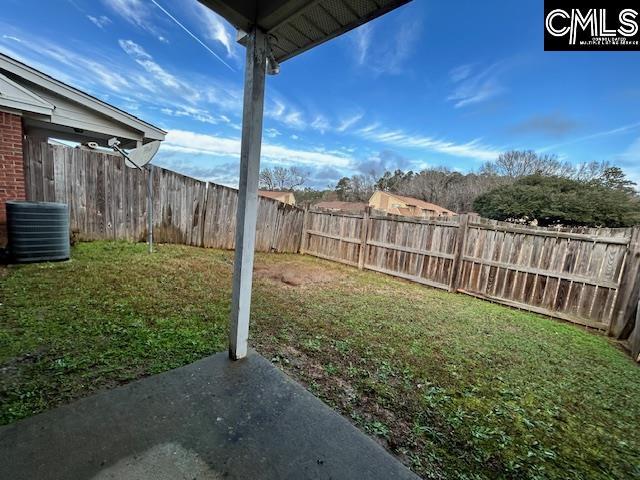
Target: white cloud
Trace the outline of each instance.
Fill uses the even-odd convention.
[[[502,149],[482,144],[478,139],[463,143],[457,143],[445,140],[437,139],[427,136],[414,135],[408,134],[401,130],[387,130],[379,128],[379,124],[372,124],[357,131],[360,136],[366,139],[385,144],[397,147],[422,149],[464,158],[470,158],[483,161],[493,160],[501,153]]]
[[[22,43],[22,41],[20,38],[10,35],[6,35],[6,34],[1,37],[4,39],[10,40],[15,42]]]
[[[159,40],[166,43],[167,41],[164,35],[155,24],[153,18],[153,10],[147,2],[142,0],[102,0],[115,14],[120,16],[129,23],[149,33]]]
[[[461,65],[451,70],[449,74],[451,81],[455,83],[466,79],[471,73],[473,65],[469,64],[464,64],[466,65]]]
[[[29,42],[19,43],[4,36],[0,39],[0,47],[6,51],[8,45],[19,54],[18,58],[63,80],[77,85],[85,90],[118,100],[121,107],[134,106],[142,113],[152,111],[175,117],[183,117],[210,124],[220,124],[239,130],[242,100],[241,87],[222,78],[206,78],[182,72],[174,72],[162,66],[139,44],[130,40],[120,40],[120,46],[127,56],[79,48],[67,49],[32,36]],[[422,135],[411,134],[399,129],[384,128],[379,123],[363,124],[364,112],[339,118],[335,123],[322,113],[312,116],[313,121],[308,122],[303,113],[283,97],[278,95],[267,102],[266,116],[278,122],[272,131],[265,131],[266,137],[297,141],[294,148],[268,143],[264,145],[263,154],[268,155],[271,161],[314,164],[319,163],[336,168],[350,168],[354,153],[345,151],[322,151],[299,148],[300,138],[291,131],[313,128],[322,131],[346,132],[359,138],[387,145],[419,149],[481,160],[493,159],[499,152],[497,148],[485,145],[479,140],[457,143]],[[204,143],[216,141],[209,149],[218,155],[239,156],[239,141],[235,139],[203,136]],[[200,149],[200,138],[191,137],[194,142],[167,142],[167,148],[177,150]],[[276,135],[276,130],[284,135]]]
[[[363,113],[359,113],[343,119],[342,119],[336,129],[339,132],[344,132],[363,118]]]
[[[358,130],[358,134],[365,135],[375,131],[376,130],[380,127],[380,123],[376,122],[372,124],[370,124]]]
[[[312,128],[319,131],[323,134],[330,128],[330,126],[329,122],[326,117],[320,114],[315,117],[315,118],[311,124]]]
[[[6,45],[0,45],[7,54],[13,57],[48,73],[63,81],[77,86],[94,85],[100,85],[112,91],[121,92],[132,86],[126,77],[106,59],[95,57],[84,56],[64,47],[60,47],[48,41],[43,41],[35,36],[31,36],[28,42],[22,42],[16,37],[3,34],[3,40],[7,40],[13,43],[15,51]],[[54,68],[50,65],[52,61],[57,64]]]
[[[111,21],[109,17],[102,15],[98,17],[90,15],[86,15],[87,18],[94,24],[98,27],[102,29],[111,23]]]
[[[134,42],[130,40],[122,40],[122,39],[118,41],[121,48],[129,55],[133,57],[137,60],[142,59],[148,60],[152,58],[141,46]]]
[[[206,154],[219,157],[232,157],[239,158],[240,152],[240,140],[235,138],[227,138],[181,130],[170,130],[161,148],[166,151],[171,151],[187,153]],[[264,143],[261,150],[263,159],[267,159],[273,162],[294,165],[317,165],[330,166],[336,168],[348,168],[354,161],[348,154],[335,152],[330,153],[320,151],[296,149],[276,144]]]
[[[206,81],[206,84],[198,84],[198,89],[206,100],[210,103],[216,105],[223,110],[229,112],[240,113],[242,109],[243,93],[241,87],[219,80],[215,81],[217,82]]]
[[[324,113],[318,113],[313,116],[313,120],[307,121],[304,114],[294,106],[288,103],[280,97],[273,100],[265,110],[265,116],[277,120],[289,128],[297,130],[302,130],[309,128],[316,130],[323,134],[327,132],[337,132],[341,133],[345,132],[358,122],[364,115],[360,113],[356,114],[349,117],[345,117],[334,126]]]
[[[230,71],[236,71],[215,52],[207,45],[194,33],[188,28],[166,9],[155,0],[148,0],[152,3],[165,15],[170,19],[199,44],[206,50],[211,54],[220,62],[226,66]],[[164,41],[164,36],[159,38]]]
[[[454,69],[450,73],[450,77],[455,86],[453,91],[446,99],[454,102],[454,107],[459,108],[470,105],[480,103],[496,96],[504,91],[504,89],[499,80],[500,74],[504,72],[505,66],[504,62],[498,62],[491,65],[482,71],[472,74],[473,67],[469,65],[463,65]]]
[[[267,114],[276,117],[283,115],[286,109],[285,105],[282,101],[278,100],[274,100],[273,105],[270,109],[267,110]]]
[[[130,40],[120,40],[119,45],[125,54],[117,55],[113,50],[91,49],[61,47],[50,41],[29,34],[29,42],[18,42],[4,34],[0,39],[0,50],[13,57],[61,80],[113,103],[117,99],[116,103],[125,110],[134,105],[142,111],[168,109],[175,116],[189,117],[205,123],[223,122],[233,128],[239,128],[235,120],[241,114],[242,88],[222,78],[177,74],[160,65],[141,45]],[[221,114],[227,114],[224,121]],[[16,38],[24,36],[20,33]]]
[[[280,120],[286,125],[293,128],[301,128],[299,129],[305,128],[306,125],[302,117],[302,113],[298,111],[291,111],[282,117]]]
[[[393,24],[394,32],[390,34],[388,30],[380,32],[373,23],[365,24],[354,31],[352,38],[356,63],[361,67],[368,69],[378,74],[399,74],[403,72],[405,64],[413,52],[422,28],[422,24],[420,18],[412,18],[402,14]]]
[[[281,133],[278,129],[274,128],[266,128],[264,131],[265,135],[270,138],[275,138],[281,135]]]
[[[265,116],[276,120],[291,128],[300,130],[306,128],[307,124],[303,116],[302,112],[297,109],[293,106],[289,104],[282,98],[276,98],[269,102],[268,106],[265,109]]]
[[[359,65],[364,65],[366,61],[369,50],[371,44],[373,32],[373,27],[371,23],[366,23],[355,30],[354,35],[355,44],[356,48],[356,59]]]
[[[199,3],[196,3],[198,16],[204,25],[206,37],[211,40],[219,42],[225,48],[228,57],[234,57],[236,54],[236,46],[232,31],[227,26],[226,22],[209,8]]]
[[[212,162],[206,155],[198,155],[192,154],[186,157],[179,152],[166,151],[162,148],[156,157],[154,157],[154,164],[201,180],[229,186],[234,188],[238,188],[239,162],[233,160],[224,162],[216,161]]]
[[[216,117],[207,111],[202,109],[192,107],[183,105],[184,106],[179,106],[175,109],[169,108],[162,108],[161,112],[167,115],[177,117],[185,117],[193,119],[203,123],[213,124],[217,124],[221,122],[227,123],[226,121],[226,117],[222,116]]]
[[[138,44],[130,40],[119,40],[119,45],[131,58],[147,72],[151,75],[151,81],[172,90],[190,103],[194,103],[201,100],[201,95],[198,89],[193,88],[191,85],[165,70]]]

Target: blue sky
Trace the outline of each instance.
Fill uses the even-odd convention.
[[[623,167],[633,179],[640,182],[640,52],[543,52],[543,1],[467,1],[447,2],[416,0],[386,16],[282,64],[279,76],[267,78],[262,166],[295,165],[309,172],[312,187],[332,186],[341,176],[400,168],[404,170],[443,166],[465,172],[474,170],[506,149],[534,149],[575,163],[603,159]],[[182,23],[204,46],[183,30],[150,0],[1,0],[0,47],[1,51],[132,113],[170,132],[154,162],[196,177],[231,185],[237,182],[241,113],[244,48],[236,44],[233,28],[194,0],[154,0]]]

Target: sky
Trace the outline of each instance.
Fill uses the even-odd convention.
[[[622,167],[633,180],[640,181],[640,52],[543,52],[543,1],[535,0],[454,1],[415,0],[385,16],[281,64],[281,74],[267,78],[261,166],[296,166],[309,174],[308,186],[319,188],[332,187],[340,177],[398,169],[418,171],[425,168],[443,166],[461,172],[472,172],[509,149],[527,149],[553,154],[568,162],[607,161]],[[232,186],[237,185],[245,49],[235,42],[236,32],[229,24],[193,0],[0,0],[0,51],[129,112],[169,132],[153,163],[199,178]]]

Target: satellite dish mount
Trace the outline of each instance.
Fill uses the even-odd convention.
[[[125,159],[125,165],[130,168],[136,168],[142,171],[142,167],[150,163],[152,159],[160,148],[160,141],[153,141],[136,148],[132,149],[127,152],[120,147],[120,141],[115,137],[108,140],[108,145],[115,151],[121,154]]]
[[[150,162],[157,152],[160,146],[160,141],[153,141],[130,150],[127,152],[120,147],[120,141],[115,137],[108,140],[108,146],[124,157],[126,166],[130,168],[134,168],[144,172],[145,168],[148,172],[147,177],[147,225],[148,223],[147,239],[149,247],[149,253],[152,253],[153,249],[153,170],[151,167]]]

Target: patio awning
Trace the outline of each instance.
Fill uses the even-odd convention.
[[[235,27],[246,32],[255,26],[270,36],[274,57],[280,63],[376,18],[410,1],[411,0],[237,0],[233,1],[221,0],[198,0],[225,19]]]

